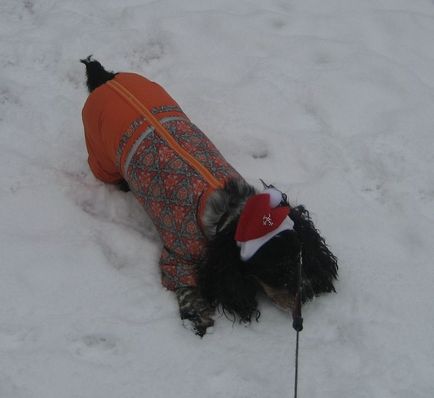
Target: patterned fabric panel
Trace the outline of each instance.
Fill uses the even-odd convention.
[[[170,290],[185,286],[194,286],[196,282],[196,273],[197,265],[204,260],[206,241],[199,227],[198,212],[201,197],[209,188],[207,183],[199,173],[192,167],[159,136],[152,128],[145,137],[138,138],[139,144],[135,149],[134,154],[128,156],[129,162],[125,177],[132,191],[143,206],[158,230],[164,245],[160,261],[163,285]],[[218,179],[223,181],[231,177],[239,177],[238,173],[229,165],[216,148],[202,132],[186,119],[176,120],[170,120],[162,123],[181,146],[197,159]],[[122,139],[121,144],[129,138]]]
[[[223,157],[215,146],[202,131],[189,121],[183,120],[174,120],[163,124],[164,126],[177,140],[180,145],[198,160],[219,180],[226,180],[230,177],[241,177]]]
[[[116,167],[120,170],[121,170],[120,163],[120,159],[123,152],[126,144],[136,130],[144,123],[146,119],[142,116],[139,117],[139,118],[133,121],[127,130],[122,134],[118,147],[116,154]]]

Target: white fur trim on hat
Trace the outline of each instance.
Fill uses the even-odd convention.
[[[250,240],[251,241],[241,242],[237,241],[237,245],[241,248],[240,254],[241,260],[245,261],[249,260],[259,249],[261,247],[279,233],[286,230],[292,230],[294,225],[293,221],[288,217],[286,217],[279,227],[275,229],[267,234],[259,238]]]
[[[270,207],[273,208],[277,207],[282,201],[282,192],[277,189],[273,187],[274,188],[268,188],[263,191],[263,193],[265,193],[269,194],[270,198]]]

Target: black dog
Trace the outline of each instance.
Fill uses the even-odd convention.
[[[175,291],[179,304],[181,318],[192,322],[196,334],[203,336],[214,322],[212,317],[216,308],[220,308],[227,316],[247,322],[259,318],[257,295],[262,290],[278,305],[286,310],[291,309],[298,290],[298,267],[301,257],[303,262],[302,275],[302,302],[307,301],[322,293],[335,291],[333,282],[337,277],[337,260],[331,252],[313,224],[308,212],[303,206],[292,207],[285,196],[272,186],[264,185],[265,193],[259,193],[227,165],[229,172],[222,179],[224,183],[211,189],[204,200],[203,192],[187,196],[198,209],[202,199],[203,209],[196,220],[202,233],[199,239],[204,245],[203,255],[198,256],[186,266],[194,278],[177,283],[164,285]],[[100,90],[113,91],[113,101],[119,101],[119,107],[115,106],[117,120],[123,108],[128,101],[137,108],[141,118],[134,121],[123,137],[131,137],[141,124],[150,122],[144,141],[152,138],[160,143],[164,134],[170,133],[180,142],[177,128],[182,130],[182,137],[189,137],[207,139],[200,131],[188,121],[176,103],[146,111],[140,102],[131,92],[135,89],[134,84],[127,90],[128,78],[139,83],[146,80],[144,87],[155,87],[156,85],[137,75],[107,72],[96,60],[89,58],[80,61],[86,65],[87,85],[91,97]],[[139,186],[137,175],[145,169],[145,155],[137,157],[135,153],[143,150],[136,144],[130,150],[128,169],[122,170],[121,166],[104,158],[97,161],[91,159],[91,151],[104,151],[88,125],[94,122],[84,106],[83,114],[91,168],[96,176],[106,182],[117,183],[122,190],[131,189],[147,211],[161,199],[153,197],[154,202],[148,201],[150,187]],[[183,156],[188,159],[196,156],[188,167],[199,159],[201,163],[197,168],[200,172],[207,160],[194,154]],[[176,251],[166,247],[167,234],[159,230],[165,245],[165,250],[176,259]],[[158,120],[159,112],[169,112],[171,117],[152,122],[154,114]],[[104,124],[99,118],[98,133],[109,134],[104,129]],[[184,276],[184,265],[175,265],[176,272]],[[206,144],[217,158],[221,154],[210,144]],[[108,94],[101,95],[103,106],[107,107]],[[154,95],[150,91],[143,93],[145,99]],[[98,114],[100,118],[108,113],[105,109]],[[143,152],[156,144],[150,142]],[[167,182],[162,179],[158,191]],[[176,219],[176,215],[170,213],[169,218]],[[169,203],[172,197],[164,197]],[[156,224],[155,215],[150,216]],[[164,129],[160,135],[155,133]],[[179,189],[173,195],[179,195]]]

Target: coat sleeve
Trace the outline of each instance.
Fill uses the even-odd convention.
[[[181,287],[193,287],[197,286],[197,264],[190,263],[184,259],[180,258],[163,247],[160,259],[160,267],[161,271],[162,285],[169,290],[174,291]]]

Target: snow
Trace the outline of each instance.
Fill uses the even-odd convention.
[[[337,294],[323,297],[304,307],[305,328],[301,334],[299,397],[347,398],[434,397],[434,265],[434,138],[434,1],[422,0],[303,0],[219,0],[140,0],[2,0],[0,7],[0,127],[2,135],[0,165],[2,172],[0,192],[0,398],[147,397],[259,397],[292,396],[295,337],[289,317],[261,298],[261,321],[246,327],[218,317],[214,330],[201,339],[181,326],[174,294],[161,288],[157,264],[160,247],[158,236],[134,198],[96,181],[88,169],[80,113],[85,99],[84,68],[77,60],[93,53],[108,69],[138,72],[164,85],[197,125],[208,134],[226,157],[250,182],[260,187],[259,177],[287,192],[291,201],[305,204],[341,263]]]

